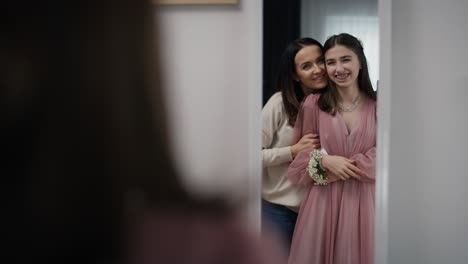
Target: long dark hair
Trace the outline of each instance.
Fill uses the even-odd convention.
[[[276,89],[282,92],[283,103],[290,125],[293,127],[299,110],[300,104],[306,95],[303,90],[299,82],[295,81],[294,77],[296,73],[295,60],[296,55],[303,47],[314,45],[319,47],[323,55],[323,46],[317,40],[310,38],[299,38],[289,43],[282,55],[280,60],[276,82]],[[322,92],[323,89],[317,90]]]
[[[0,43],[0,115],[2,122],[0,133],[2,157],[0,167],[4,187],[1,193],[3,238],[11,249],[3,248],[14,255],[18,263],[46,260],[50,263],[111,263],[124,255],[127,206],[142,201],[156,207],[193,207],[194,201],[182,187],[169,151],[162,81],[157,63],[157,40],[155,36],[154,6],[148,0],[92,0],[74,1],[71,7],[59,0],[21,1],[10,0],[2,4],[0,28],[4,38]]]
[[[357,56],[359,60],[361,67],[357,79],[359,90],[372,100],[376,100],[376,93],[373,88],[370,80],[367,60],[364,53],[364,49],[362,43],[355,37],[346,33],[342,33],[338,35],[334,35],[328,38],[324,45],[324,54],[330,49],[337,45],[341,45],[346,47],[353,51]],[[318,105],[320,109],[326,112],[330,113],[334,115],[336,113],[336,109],[338,94],[336,86],[333,82],[329,80],[328,89],[324,93],[318,100]]]

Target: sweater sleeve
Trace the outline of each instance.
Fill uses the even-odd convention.
[[[264,168],[266,167],[273,166],[292,161],[292,156],[290,146],[274,148],[270,147],[272,146],[275,135],[284,121],[284,117],[281,97],[281,93],[276,93],[278,94],[273,95],[267,103],[262,110],[262,163]]]
[[[316,94],[317,95],[310,95],[307,97],[302,105],[296,120],[292,144],[296,143],[301,139],[303,135],[310,133],[318,134],[319,128],[319,109],[317,105],[317,101],[320,95]],[[310,158],[310,152],[314,149],[310,148],[302,151],[297,155],[288,168],[288,177],[290,181],[296,184],[306,185],[310,185],[313,181],[309,175],[307,169]]]

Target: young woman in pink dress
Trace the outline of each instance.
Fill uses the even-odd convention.
[[[309,190],[301,207],[293,239],[289,262],[291,264],[373,264],[373,247],[375,199],[376,113],[376,94],[371,85],[366,59],[361,42],[353,36],[343,33],[329,38],[324,45],[325,64],[330,81],[329,89],[323,94],[308,96],[304,102],[295,124],[293,142],[297,142],[304,134],[312,133],[319,134],[322,151],[306,150],[299,153],[288,168],[288,177],[294,183],[308,186]]]

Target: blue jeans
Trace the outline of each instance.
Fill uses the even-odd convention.
[[[293,234],[298,214],[286,207],[281,205],[275,204],[262,200],[262,227],[270,227],[275,229],[281,236],[288,253],[290,248]]]

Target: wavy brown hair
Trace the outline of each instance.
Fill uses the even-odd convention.
[[[373,88],[370,80],[367,60],[364,53],[364,49],[362,43],[355,37],[349,34],[345,33],[340,33],[342,34],[332,36],[328,38],[324,45],[324,54],[329,50],[337,45],[341,45],[346,47],[354,52],[357,56],[359,60],[361,67],[359,72],[357,81],[359,90],[363,93],[369,98],[373,100],[377,99],[376,93]],[[321,110],[332,114],[333,116],[336,112],[336,109],[338,94],[336,86],[329,78],[328,84],[329,83],[327,91],[320,97],[318,101],[318,105]]]

